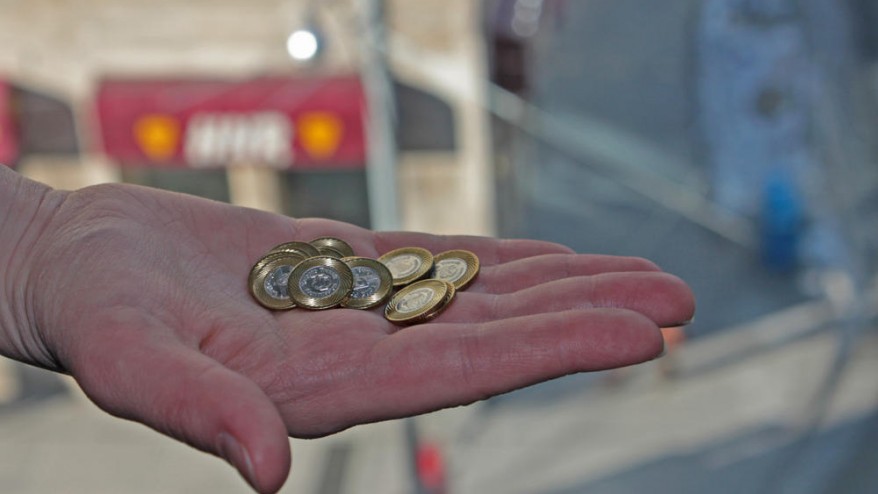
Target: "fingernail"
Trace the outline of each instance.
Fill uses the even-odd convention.
[[[224,432],[219,434],[218,439],[218,450],[221,456],[233,466],[237,469],[251,487],[256,488],[254,470],[250,456],[246,449],[229,433]]]
[[[663,346],[662,347],[662,351],[652,359],[650,360],[655,360],[659,359],[663,357],[667,354],[667,344],[663,337],[662,342]]]
[[[657,359],[663,357],[667,354],[668,349],[666,341],[663,338],[662,342],[663,342],[662,350],[660,354],[656,357]]]

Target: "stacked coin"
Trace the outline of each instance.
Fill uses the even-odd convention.
[[[253,266],[249,276],[250,293],[264,307],[274,310],[285,310],[297,307],[314,310],[322,310],[337,307],[357,309],[372,309],[388,301],[384,316],[393,323],[404,325],[426,322],[441,313],[452,301],[456,292],[468,286],[479,272],[479,260],[474,253],[463,250],[453,250],[434,255],[425,248],[409,247],[393,250],[376,259],[356,256],[351,246],[342,240],[331,237],[321,237],[308,242],[286,242],[273,248]],[[391,297],[395,288],[400,290]]]

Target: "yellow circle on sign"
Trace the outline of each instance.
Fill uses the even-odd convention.
[[[143,116],[136,121],[133,129],[135,138],[142,152],[148,157],[154,160],[163,161],[173,157],[176,153],[180,138],[180,124],[175,118],[165,115],[154,114]]]
[[[298,119],[297,126],[300,142],[304,150],[312,157],[316,159],[327,159],[333,156],[339,148],[344,131],[344,123],[335,115],[328,112],[311,112],[302,114]]]

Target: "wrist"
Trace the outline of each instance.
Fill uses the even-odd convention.
[[[0,283],[0,354],[34,365],[58,370],[57,361],[41,336],[37,323],[37,301],[33,288],[34,259],[39,242],[55,210],[61,203],[66,193],[58,192],[43,184],[30,180],[0,165],[0,270],[3,274]]]

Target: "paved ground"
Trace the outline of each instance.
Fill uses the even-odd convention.
[[[416,421],[422,438],[441,446],[447,463],[449,493],[542,493],[551,494],[639,492],[671,493],[732,492],[859,493],[878,482],[878,474],[868,465],[874,454],[866,441],[876,436],[878,409],[878,332],[870,330],[859,340],[831,400],[817,403],[828,404],[826,416],[813,435],[808,435],[815,396],[835,354],[837,332],[819,324],[824,308],[812,306],[789,311],[724,334],[691,343],[670,356],[677,373],[665,379],[653,362],[616,375],[601,374],[573,376],[473,406],[431,414]],[[166,439],[141,426],[106,416],[67,386],[62,393],[48,378],[28,386],[31,396],[43,394],[41,399],[16,400],[7,394],[0,413],[0,491],[19,494],[66,493],[243,493],[248,491],[235,473],[218,460]],[[403,421],[359,427],[328,439],[294,442],[294,472],[283,492],[311,494],[412,493]],[[20,369],[3,364],[2,379],[15,380]]]
[[[37,400],[17,400],[7,394],[7,400],[0,407],[0,492],[13,494],[84,493],[245,493],[249,491],[234,471],[220,460],[165,438],[141,425],[116,419],[98,410],[71,384],[65,391]],[[400,451],[401,439],[397,441],[396,424],[390,423],[364,428],[319,441],[294,441],[294,473],[283,492],[328,494],[339,491],[327,474],[339,469],[329,463],[339,457],[338,451],[350,450],[349,444],[368,444],[372,461],[381,465],[383,458]],[[404,488],[394,489],[405,477],[404,472],[397,473],[396,465],[405,462],[388,462],[370,479],[371,485],[385,486],[375,492],[405,492]],[[17,379],[13,374],[21,369],[4,364],[3,379]]]

